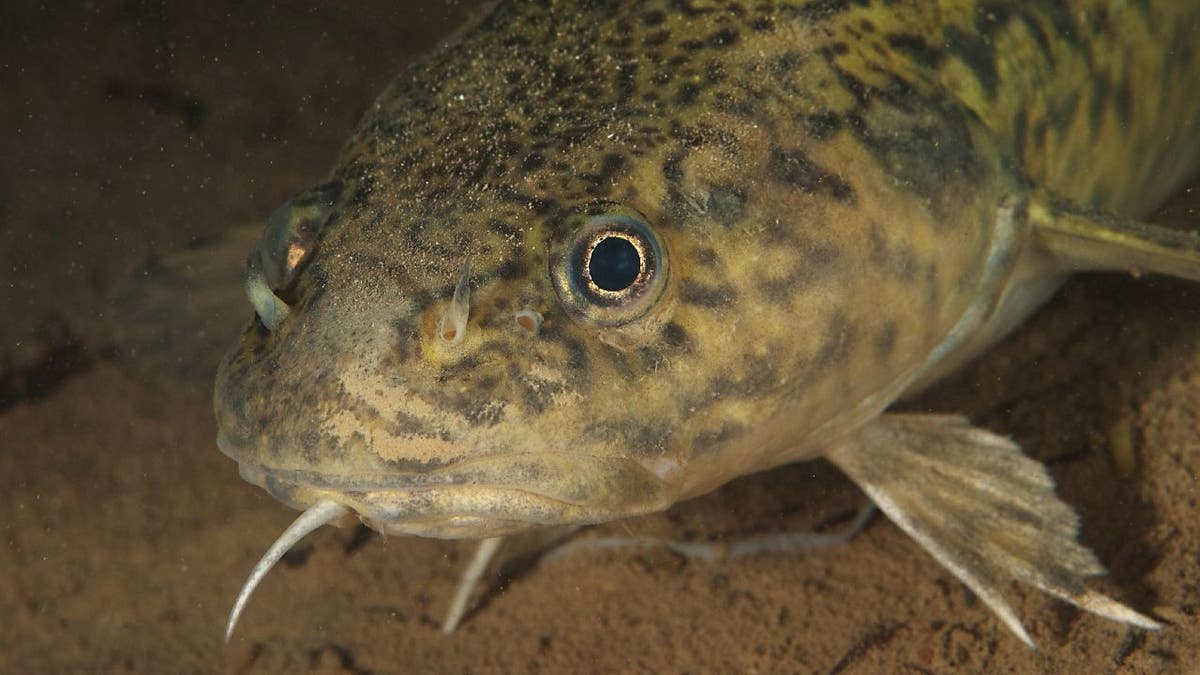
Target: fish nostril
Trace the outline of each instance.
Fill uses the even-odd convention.
[[[530,308],[525,308],[515,313],[514,320],[517,327],[523,331],[535,337],[539,332],[544,320],[540,313]]]

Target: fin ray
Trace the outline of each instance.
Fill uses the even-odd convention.
[[[1085,586],[1084,578],[1105,572],[1094,553],[1076,541],[1079,519],[1072,508],[1053,494],[1053,481],[1043,465],[1025,456],[1011,440],[972,426],[963,418],[954,416],[893,414],[884,416],[829,453],[829,458],[849,475],[901,529],[918,541],[928,552],[973,590],[1023,642],[1032,646],[1030,638],[1001,592],[1003,582],[1018,580],[1100,616],[1145,628],[1159,628],[1156,622]]]
[[[110,293],[106,314],[119,353],[128,358],[144,374],[174,382],[185,382],[211,391],[218,364],[252,315],[243,291],[245,255],[261,237],[262,223],[254,223],[194,242],[186,248],[167,255],[153,258],[118,282]]]
[[[1182,231],[1163,226],[1111,217],[1105,214],[1080,210],[1044,194],[1031,201],[1029,215],[1038,241],[1058,262],[1061,267],[1073,271],[1096,270],[1125,270],[1136,274],[1144,272],[1162,274],[1200,282],[1200,234]]]

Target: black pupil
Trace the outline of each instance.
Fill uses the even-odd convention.
[[[609,236],[596,244],[588,262],[588,272],[594,284],[601,289],[608,291],[622,291],[632,286],[638,277],[641,264],[638,249],[625,238]]]

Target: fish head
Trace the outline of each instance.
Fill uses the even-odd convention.
[[[545,525],[594,523],[656,511],[743,474],[823,449],[810,435],[850,409],[873,415],[897,394],[887,387],[920,366],[971,302],[987,256],[1004,172],[978,121],[935,98],[864,102],[839,86],[832,52],[795,49],[796,33],[764,41],[762,49],[730,55],[709,79],[679,81],[680,64],[671,59],[608,63],[593,32],[618,27],[566,15],[549,22],[528,7],[521,16],[493,16],[481,31],[436,52],[395,81],[363,120],[327,183],[294,198],[273,215],[247,263],[247,292],[257,313],[219,369],[215,395],[220,449],[238,462],[243,476],[295,508],[335,501],[384,532],[451,538],[496,536]],[[720,29],[680,16],[672,30],[706,35]],[[689,59],[690,47],[667,46]]]
[[[688,392],[680,390],[677,374],[692,369],[693,337],[682,324],[673,254],[690,248],[632,202],[588,197],[571,204],[507,204],[487,194],[474,203],[425,197],[386,204],[345,202],[353,186],[336,180],[297,197],[276,211],[247,263],[247,292],[257,313],[219,369],[215,397],[221,450],[238,461],[242,476],[299,509],[326,498],[351,508],[364,522],[384,532],[455,538],[499,535],[540,525],[599,522],[664,509],[679,498],[686,466],[677,433]]]

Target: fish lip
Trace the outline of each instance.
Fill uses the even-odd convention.
[[[402,485],[397,481],[369,486],[358,483],[352,488],[348,486],[354,478],[304,472],[275,470],[259,465],[241,463],[238,470],[245,480],[262,488],[278,500],[301,511],[324,498],[351,508],[363,523],[382,533],[451,539],[501,536],[542,526],[603,522],[622,516],[518,488],[481,486],[449,482]]]
[[[624,473],[637,466],[631,474],[642,484],[629,494],[602,492],[597,499],[539,490],[538,481],[498,480],[488,472],[491,468],[509,466],[514,459],[536,466],[543,456],[514,454],[487,456],[441,467],[427,472],[400,472],[367,476],[275,467],[242,457],[235,457],[241,477],[288,505],[301,511],[323,499],[347,506],[368,526],[385,534],[410,535],[448,539],[494,537],[545,526],[594,524],[665,509],[676,499],[668,484],[630,460],[603,458],[584,458],[618,466]]]

